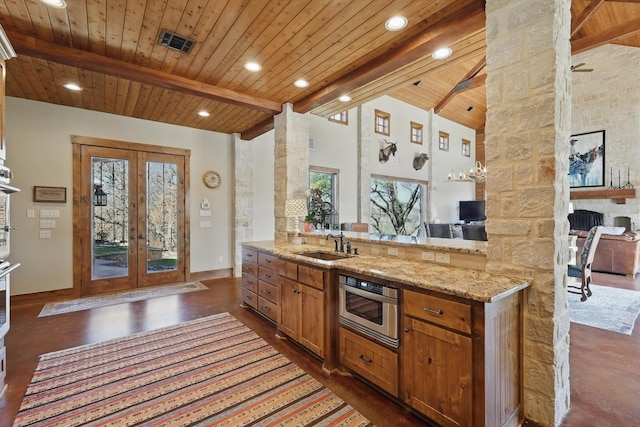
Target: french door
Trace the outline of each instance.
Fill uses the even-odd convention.
[[[180,155],[85,145],[80,145],[79,149],[80,155],[80,190],[79,227],[75,230],[80,237],[80,258],[79,273],[81,284],[81,295],[87,295],[168,283],[184,282],[186,269],[185,264],[185,157]]]

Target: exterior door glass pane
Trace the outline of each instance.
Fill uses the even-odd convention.
[[[129,165],[127,160],[92,157],[92,175],[93,189],[92,212],[91,216],[92,224],[92,279],[112,278],[125,276],[129,275],[129,210]]]
[[[154,162],[146,162],[146,169],[147,184],[146,193],[146,210],[147,214],[146,229],[146,249],[147,273],[155,273],[177,269],[178,244],[178,168],[177,164]]]

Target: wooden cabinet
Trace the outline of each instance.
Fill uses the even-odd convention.
[[[403,401],[443,426],[517,426],[519,422],[520,404],[519,385],[521,368],[519,356],[520,342],[521,309],[520,294],[514,294],[493,303],[483,303],[463,300],[435,293],[417,292],[404,289],[403,293],[402,342],[400,350],[402,363],[400,397]]]
[[[325,317],[324,270],[301,265],[283,260],[280,266],[280,273],[278,285],[278,292],[280,298],[278,324],[279,331],[296,341],[320,357],[325,357]],[[293,271],[297,271],[297,280],[291,279]]]
[[[403,398],[407,403],[443,426],[472,426],[472,342],[470,337],[415,319],[405,316],[404,321],[405,330],[403,348]]]
[[[341,327],[339,331],[339,360],[341,364],[396,397],[398,397],[398,355],[394,352],[372,341],[346,329]]]
[[[270,254],[259,252],[255,250],[247,248],[243,248],[242,281],[242,287],[241,291],[243,306],[247,308],[252,308],[264,316],[272,322],[277,323],[278,308],[278,292],[277,288],[278,272],[278,258]]]

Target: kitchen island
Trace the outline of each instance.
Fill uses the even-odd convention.
[[[346,373],[355,375],[428,419],[447,426],[517,426],[522,418],[520,397],[523,292],[529,285],[526,280],[490,274],[480,269],[464,268],[454,265],[455,256],[485,257],[486,243],[451,239],[427,239],[423,243],[383,242],[346,232],[341,242],[338,237],[309,233],[304,235],[307,244],[268,241],[243,243],[243,303],[277,324],[279,336],[289,338],[323,361],[323,367],[329,374]],[[346,242],[353,249],[358,248],[359,255],[336,253],[333,248]],[[380,338],[380,332],[368,332],[367,324],[383,326],[389,337]],[[345,318],[354,314],[362,316],[362,322],[352,322]],[[395,299],[375,296],[389,289]]]

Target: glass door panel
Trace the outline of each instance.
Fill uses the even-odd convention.
[[[177,259],[179,243],[178,230],[178,168],[175,163],[146,162],[146,234],[147,238],[146,247],[147,273],[151,274],[177,270]]]
[[[130,229],[129,220],[129,160],[92,157],[92,165],[93,199],[91,205],[92,212],[90,216],[92,223],[92,266],[91,273],[92,279],[102,279],[129,276],[129,233]]]

